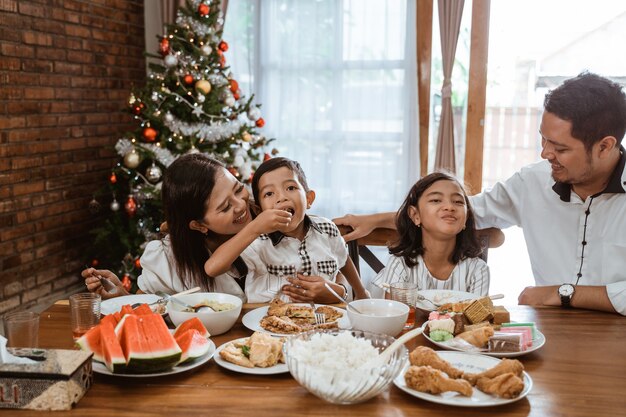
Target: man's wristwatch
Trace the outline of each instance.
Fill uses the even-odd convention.
[[[562,284],[558,289],[558,293],[560,297],[561,301],[561,306],[565,308],[567,308],[571,307],[571,299],[573,296],[575,292],[575,287],[571,284]]]

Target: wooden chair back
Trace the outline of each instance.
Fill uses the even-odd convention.
[[[387,247],[398,239],[398,234],[396,230],[385,228],[376,228],[368,235],[348,243],[349,254],[360,274],[359,258],[363,259],[376,273],[383,269],[384,265],[373,253],[367,246],[385,246]],[[487,262],[488,248],[495,248],[501,246],[504,242],[505,237],[502,231],[497,228],[490,228],[478,230],[478,237],[483,251],[481,258]],[[349,233],[352,229],[347,226],[338,226],[342,235]]]

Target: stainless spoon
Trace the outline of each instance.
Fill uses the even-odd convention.
[[[333,296],[334,296],[342,303],[346,303],[346,300],[341,297],[328,283],[324,283],[325,286]],[[356,312],[360,314],[364,314],[363,313],[349,303],[347,303],[347,308],[351,308],[352,309]]]
[[[156,291],[155,294],[161,297],[164,303],[170,300],[178,305],[183,307],[191,312],[200,312],[204,310],[206,312],[208,311],[215,312],[215,310],[209,306],[203,305],[192,306],[176,298],[177,295],[185,294],[189,293],[190,290],[172,295],[167,294],[161,291]]]

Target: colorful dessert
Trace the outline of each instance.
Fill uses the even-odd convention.
[[[519,352],[525,350],[523,343],[523,338],[521,333],[505,333],[497,332],[488,340],[488,352]]]

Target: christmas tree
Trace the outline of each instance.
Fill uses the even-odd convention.
[[[223,18],[219,9],[219,0],[187,0],[186,4],[178,10],[175,24],[168,25],[166,33],[159,41],[159,54],[146,54],[158,59],[158,63],[151,63],[146,85],[130,94],[128,109],[139,123],[137,129],[124,135],[114,147],[121,158],[110,174],[106,188],[94,196],[89,208],[95,211],[101,206],[96,197],[110,202],[111,213],[100,228],[96,229],[91,263],[94,267],[111,269],[117,273],[127,289],[136,291],[136,279],[142,270],[139,259],[147,242],[160,237],[160,225],[164,221],[160,197],[161,181],[164,170],[181,154],[201,152],[224,162],[230,172],[244,182],[248,182],[261,159],[270,157],[264,151],[271,141],[259,134],[256,129],[265,125],[258,106],[253,104],[253,97],[246,100],[226,64],[225,54],[229,45],[221,38]]]

